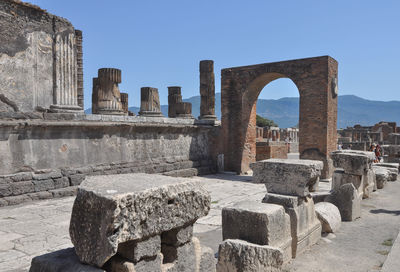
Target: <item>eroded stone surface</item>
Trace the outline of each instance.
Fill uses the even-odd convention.
[[[339,210],[336,206],[331,203],[327,202],[322,202],[315,204],[315,209],[317,216],[321,223],[322,227],[322,232],[331,233],[335,233],[340,228],[341,222],[341,218]]]
[[[323,161],[309,160],[283,159],[269,159],[249,164],[253,172],[253,181],[257,183],[265,183],[268,192],[280,194],[300,196],[308,196],[316,182],[318,182],[323,166]]]
[[[219,247],[217,269],[218,272],[254,272],[259,271],[276,272],[280,271],[283,263],[283,252],[277,248],[265,245],[263,246],[240,240],[235,240],[227,239]]]
[[[369,152],[352,150],[341,150],[339,151],[335,151],[331,153],[331,159],[332,157],[334,167],[340,168],[344,169],[345,173],[355,175],[360,175],[360,176],[364,175],[365,171],[371,168],[372,163],[375,158],[375,154],[373,152]]]
[[[81,184],[72,211],[70,227],[70,235],[77,254],[82,262],[100,267],[117,252],[118,244],[132,240],[136,240],[151,236],[157,235],[175,228],[181,227],[207,214],[210,208],[210,195],[199,183],[182,179],[158,175],[136,174],[126,174],[124,175],[96,176],[89,177]]]
[[[376,167],[375,169],[374,167],[376,181],[377,187],[377,189],[382,189],[388,180],[389,176],[389,171],[384,167]]]
[[[161,251],[161,239],[159,234],[154,236],[140,241],[130,241],[123,243],[118,244],[118,254],[134,262],[137,262],[144,258],[154,257],[158,255]]]
[[[105,270],[91,266],[80,263],[79,259],[75,253],[74,248],[69,248],[38,256],[32,259],[31,266],[29,272],[74,272],[78,271],[93,272],[105,272]]]
[[[232,206],[224,208],[222,211],[222,230],[223,240],[230,239],[238,239],[261,245],[268,245],[278,247],[283,250],[285,260],[291,259],[291,245],[292,241],[290,229],[290,218],[285,212],[284,208],[280,205],[270,204],[253,201],[242,201]]]
[[[326,201],[330,202],[337,206],[340,212],[343,221],[352,221],[360,217],[361,217],[361,198],[356,188],[350,183],[346,183],[348,184],[344,184],[337,190],[332,191],[332,194],[326,198]]]

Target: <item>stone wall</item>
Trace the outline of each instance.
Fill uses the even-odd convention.
[[[53,105],[59,108],[66,106],[75,110],[82,109],[78,105],[78,93],[83,91],[77,89],[78,61],[82,59],[82,54],[76,51],[82,37],[76,37],[74,28],[68,20],[48,13],[38,7],[18,1],[10,0],[0,1],[0,112],[24,112],[43,111]],[[79,98],[83,99],[83,92]]]
[[[141,117],[93,115],[63,114],[45,114],[42,119],[14,120],[0,120],[0,150],[2,157],[0,164],[0,198],[6,198],[7,203],[3,200],[1,205],[15,204],[31,199],[55,197],[59,194],[59,190],[65,187],[78,185],[85,175],[129,173],[162,173],[173,176],[190,176],[215,172],[216,158],[217,152],[215,146],[217,142],[219,126],[209,125],[205,122],[188,119],[151,118]],[[45,174],[46,178],[36,179],[40,174]]]

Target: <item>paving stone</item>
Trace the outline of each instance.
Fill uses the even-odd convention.
[[[341,218],[339,210],[336,206],[331,203],[327,202],[322,202],[315,204],[315,209],[317,216],[321,223],[322,227],[322,232],[329,233],[334,233],[338,231],[341,225]]]
[[[335,151],[331,153],[331,159],[332,157],[334,167],[344,169],[345,173],[349,174],[363,176],[366,170],[370,169],[373,162],[375,158],[375,154],[373,152],[369,152],[352,150],[342,150],[340,151]]]
[[[253,172],[253,181],[257,183],[265,183],[268,192],[280,194],[300,196],[308,196],[314,187],[314,184],[318,182],[323,166],[323,161],[309,160],[283,159],[269,159],[249,164]]]
[[[282,271],[283,257],[283,252],[277,248],[265,245],[263,246],[240,240],[233,240],[229,239],[222,242],[219,247],[217,269],[218,272],[248,272],[252,271],[278,272]]]
[[[122,243],[118,244],[118,254],[127,259],[133,262],[139,262],[142,258],[154,257],[158,255],[161,251],[161,240],[160,235],[158,235],[139,241],[129,241]]]
[[[71,216],[70,235],[76,251],[81,261],[100,267],[117,252],[118,244],[131,240],[141,239],[183,226],[189,222],[194,222],[198,218],[207,214],[210,208],[210,195],[200,184],[194,181],[157,175],[137,174],[124,174],[112,176],[90,176],[80,185]],[[98,226],[103,226],[99,230]]]
[[[46,254],[33,258],[29,272],[75,272],[79,271],[90,272],[105,272],[105,270],[91,266],[80,263],[79,259],[77,257],[73,248],[69,248]]]

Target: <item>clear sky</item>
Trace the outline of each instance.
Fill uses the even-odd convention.
[[[122,69],[122,82],[119,90],[129,93],[129,106],[140,105],[140,87],[149,86],[159,88],[161,104],[167,104],[167,86],[177,85],[182,87],[183,98],[199,95],[199,61],[203,59],[211,59],[215,61],[216,92],[220,92],[220,72],[222,68],[325,55],[329,55],[339,61],[339,95],[352,94],[368,99],[387,101],[400,99],[400,0],[373,1],[367,0],[343,0],[339,1],[309,0],[251,0],[247,1],[231,0],[75,0],[30,0],[35,4],[52,13],[69,19],[75,27],[83,31],[85,96],[85,108],[91,107],[92,78],[96,76],[98,68],[107,67]],[[297,89],[290,80],[281,79],[269,84],[259,97],[274,99],[287,96],[298,96]]]

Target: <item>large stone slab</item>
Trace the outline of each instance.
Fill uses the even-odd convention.
[[[265,183],[268,192],[280,194],[300,196],[308,196],[315,187],[314,185],[319,181],[323,167],[323,162],[314,160],[283,159],[269,159],[249,164],[253,172],[253,181],[257,183]]]
[[[358,175],[362,176],[368,168],[369,170],[375,158],[374,152],[370,152],[351,150],[339,150],[331,153],[331,159],[332,157],[334,167],[344,169],[345,173],[354,175]]]
[[[243,201],[229,207],[223,208],[222,213],[222,230],[223,240],[230,239],[238,239],[261,245],[268,245],[282,249],[284,253],[284,260],[291,260],[291,244],[292,242],[290,226],[290,217],[285,213],[285,209],[280,205],[263,203],[254,201]]]
[[[312,197],[301,197],[281,195],[277,194],[267,193],[262,201],[265,203],[271,203],[281,205],[285,208],[285,212],[290,216],[292,243],[292,258],[295,258],[299,254],[300,254],[310,246],[316,243],[321,237],[321,224],[316,215],[314,204]]]
[[[29,272],[74,272],[78,271],[93,272],[105,272],[105,270],[84,264],[81,263],[75,253],[74,248],[67,248],[50,253],[35,257],[32,259],[31,266]]]
[[[315,209],[317,216],[321,223],[322,227],[322,232],[329,233],[333,233],[337,232],[341,225],[341,218],[339,210],[334,204],[327,202],[321,202],[316,204],[315,205]]]
[[[277,248],[265,245],[264,246],[250,243],[242,240],[233,240],[229,239],[222,242],[219,247],[217,269],[218,272],[255,272],[259,271],[270,272],[278,272],[282,271],[283,257],[283,252]]]
[[[75,251],[82,262],[100,267],[117,252],[118,244],[129,241],[141,239],[161,234],[166,231],[184,226],[207,214],[210,208],[210,195],[198,182],[159,175],[137,174],[125,174],[123,175],[95,176],[88,177],[80,186],[74,203],[71,217],[70,230],[71,240],[75,247]]]

